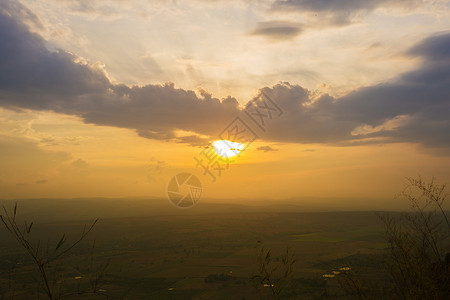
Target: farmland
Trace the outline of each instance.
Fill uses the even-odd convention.
[[[351,266],[355,272],[359,269],[378,269],[378,262],[373,262],[384,252],[383,226],[373,212],[292,212],[290,208],[284,212],[280,209],[275,212],[269,207],[237,209],[219,209],[213,212],[183,213],[176,211],[172,214],[141,216],[111,216],[101,219],[89,236],[66,256],[54,262],[49,270],[53,284],[61,289],[61,294],[76,293],[64,299],[77,299],[77,292],[86,290],[98,278],[97,294],[83,294],[84,299],[101,298],[103,294],[126,299],[257,299],[269,296],[269,289],[253,278],[258,272],[256,261],[257,244],[271,250],[276,264],[288,246],[295,255],[296,259],[293,280],[282,295],[289,298],[318,299],[337,289],[331,278],[324,280],[323,275],[344,266]],[[0,234],[2,242],[0,246],[1,294],[5,299],[26,299],[43,294],[36,282],[40,278],[32,262],[3,228]],[[43,219],[34,225],[33,238],[53,247],[64,232],[69,241],[77,238],[85,225],[92,221],[88,219],[73,219],[65,221],[61,214],[56,218]]]

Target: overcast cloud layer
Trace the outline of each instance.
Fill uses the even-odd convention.
[[[198,95],[192,91],[175,88],[174,84],[137,86],[129,86],[112,84],[103,70],[78,61],[76,56],[62,50],[54,52],[48,50],[44,40],[38,35],[29,31],[26,25],[32,16],[23,13],[21,5],[4,5],[0,10],[0,106],[17,109],[51,110],[60,113],[79,116],[88,123],[134,129],[141,136],[154,139],[171,140],[199,145],[208,141],[196,135],[175,136],[177,130],[191,131],[214,137],[241,109],[233,97],[220,100],[203,91]],[[450,32],[443,32],[430,37],[419,43],[406,54],[424,60],[419,68],[404,74],[388,83],[362,88],[340,98],[324,95],[314,100],[310,92],[298,84],[283,83],[261,89],[275,101],[284,111],[283,117],[274,121],[262,137],[270,141],[351,145],[357,143],[413,142],[429,147],[450,148]],[[262,24],[253,34],[271,35],[275,38],[297,35],[301,31],[276,24]],[[319,10],[332,10],[333,1],[283,1],[282,6],[290,5]],[[380,1],[369,1],[369,8],[375,7]]]

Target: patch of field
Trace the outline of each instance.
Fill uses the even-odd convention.
[[[300,242],[318,242],[333,243],[340,242],[348,240],[347,238],[337,236],[332,233],[326,232],[318,232],[314,233],[296,235],[292,235],[293,241]]]
[[[347,241],[361,241],[374,242],[374,244],[379,244],[383,239],[382,231],[378,228],[374,228],[371,226],[369,227],[345,230],[344,232],[340,227],[338,230],[328,231],[321,231],[308,233],[296,234],[291,236],[292,240],[296,242],[314,242],[335,243]]]
[[[70,255],[55,262],[49,271],[57,275],[51,278],[56,281],[59,276],[71,279],[64,282],[64,290],[70,292],[89,285],[89,280],[103,266],[107,266],[99,287],[112,296],[127,299],[261,299],[268,291],[251,278],[258,272],[255,247],[260,240],[266,249],[271,248],[275,262],[280,262],[286,247],[290,246],[297,259],[294,276],[297,281],[299,299],[315,299],[323,294],[323,274],[329,271],[330,264],[342,264],[341,258],[380,252],[384,247],[381,224],[371,212],[337,213],[287,213],[247,212],[217,214],[160,216],[106,219],[100,221],[90,236],[73,250]],[[34,279],[38,276],[31,262],[23,251],[19,252],[14,240],[2,231],[0,237],[4,242],[0,247],[0,295],[9,295],[12,289],[17,293],[14,299],[35,299],[39,286]],[[55,245],[62,234],[73,240],[79,235],[86,221],[36,223],[35,240],[49,241],[49,245]],[[85,299],[94,299],[96,295],[87,295]],[[359,259],[359,263],[368,264],[365,260]],[[217,278],[211,282],[205,278]]]

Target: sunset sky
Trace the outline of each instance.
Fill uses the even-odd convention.
[[[204,198],[239,199],[261,197],[275,199],[304,197],[391,197],[400,192],[405,176],[436,177],[439,183],[450,182],[450,1],[388,0],[256,0],[242,1],[220,0],[96,0],[0,0],[0,198],[166,196],[167,182],[176,174],[187,171],[194,174],[202,181]],[[238,116],[257,137],[214,181],[195,160],[230,124]],[[244,113],[247,103],[261,104],[269,99],[281,110],[261,128]]]

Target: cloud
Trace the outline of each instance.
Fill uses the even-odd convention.
[[[437,61],[446,60],[448,61],[450,58],[450,40],[448,36],[450,32],[442,32],[429,37],[422,42],[410,49],[409,53],[414,56],[421,56],[429,60],[433,60]]]
[[[65,162],[71,158],[71,154],[66,152],[58,151],[50,151],[44,150],[39,147],[37,142],[30,139],[9,136],[0,134],[0,161],[4,167],[7,166],[12,169],[23,168],[36,169],[59,164]],[[4,170],[5,174],[9,173]]]
[[[269,146],[261,146],[259,147],[255,150],[260,151],[264,151],[265,153],[268,152],[274,151],[278,151],[278,149],[275,149]]]
[[[256,27],[256,28],[249,32],[249,35],[262,36],[270,40],[275,41],[289,40],[296,37],[302,33],[302,29],[300,25],[296,23],[283,21],[269,21],[265,22],[259,22]]]
[[[59,145],[55,138],[51,137],[45,137],[43,138],[42,138],[40,142],[43,144],[49,145],[52,146]]]
[[[410,9],[418,5],[424,1],[420,0],[365,0],[363,1],[357,0],[286,0],[275,0],[271,9],[273,11],[284,11],[305,13],[314,14],[322,22],[333,25],[346,25],[353,22],[374,9],[384,6],[389,7],[401,7],[406,9]]]
[[[160,160],[155,160],[152,156],[151,162],[149,166],[152,171],[155,171],[160,172],[164,170],[164,169],[168,164],[167,162]]]
[[[44,30],[44,27],[40,19],[30,10],[26,7],[22,5],[17,1],[2,1],[2,6],[0,6],[0,13],[9,15],[15,19],[20,19],[23,24],[30,28],[34,28],[40,30]]]
[[[60,6],[60,9],[63,9],[73,14],[84,17],[91,18],[103,18],[109,20],[113,20],[121,18],[122,16],[119,11],[124,9],[127,3],[122,1],[116,1],[98,0],[94,1],[76,0],[46,0],[52,4],[56,4]]]
[[[132,86],[111,83],[104,71],[82,62],[73,54],[60,50],[53,52],[48,50],[43,39],[38,35],[29,31],[23,22],[23,16],[9,13],[3,7],[0,13],[0,106],[16,109],[50,110],[60,113],[79,116],[87,123],[133,129],[142,137],[196,145],[207,144],[209,137],[217,134],[242,111],[234,97],[219,100],[203,89],[197,92],[176,88],[173,83]],[[450,33],[444,32],[427,38],[410,49],[406,54],[421,58],[422,62],[420,66],[388,82],[358,89],[342,97],[336,98],[325,94],[317,98],[314,93],[299,85],[282,82],[271,87],[263,87],[261,91],[275,101],[285,112],[282,117],[273,121],[261,137],[269,141],[347,145],[374,143],[408,142],[430,147],[450,148],[450,55],[449,51]],[[298,5],[307,5],[313,9],[329,10],[338,2],[330,1],[296,1],[286,1]],[[369,7],[376,7],[383,1],[370,1]],[[343,1],[341,5],[350,7],[351,1]],[[262,92],[254,100],[262,99]],[[178,135],[179,130],[189,134]],[[354,4],[359,8],[364,4]]]
[[[167,162],[161,160],[157,160],[153,157],[152,157],[148,166],[148,169],[146,177],[148,182],[153,184],[154,183],[159,183],[163,180],[162,179],[161,175],[165,172],[166,167],[169,166]]]
[[[23,23],[19,23],[11,16],[1,10],[0,15],[0,40],[2,44],[0,51],[0,88],[3,95],[2,100],[7,97],[13,98],[15,103],[2,103],[6,106],[15,106],[42,109],[51,109],[59,105],[57,98],[80,97],[84,95],[99,93],[110,87],[110,83],[101,71],[92,68],[85,64],[74,63],[75,56],[65,51],[50,52],[45,46],[45,41],[35,33],[31,33]],[[28,93],[30,97],[14,97],[19,93]]]
[[[80,116],[88,123],[134,129],[141,136],[157,139],[173,139],[179,142],[198,143],[198,138],[192,137],[177,138],[174,132],[180,129],[208,135],[214,134],[239,111],[239,105],[236,99],[231,97],[220,100],[201,89],[198,96],[194,91],[175,88],[173,83],[139,86],[113,85],[103,71],[80,61],[75,55],[61,50],[54,52],[48,50],[43,39],[38,35],[29,31],[20,18],[16,19],[3,9],[0,13],[0,76],[0,105],[12,109],[23,108],[39,110],[50,110],[61,113]]]
[[[20,186],[29,185],[26,183],[45,184],[41,179],[45,178],[50,174],[54,174],[59,167],[67,163],[71,158],[71,154],[66,152],[44,150],[40,148],[38,142],[30,139],[8,136],[0,134],[0,164],[2,171],[0,174],[0,181],[11,184],[20,183]],[[4,192],[8,192],[5,188]]]
[[[46,184],[48,181],[44,179],[40,180],[38,180],[34,183],[39,184]]]
[[[300,151],[302,152],[315,152],[318,150],[314,149],[306,149],[304,150]]]
[[[273,8],[286,9],[300,9],[304,10],[317,12],[326,11],[334,11],[345,12],[357,10],[368,9],[372,9],[387,2],[398,2],[403,3],[410,2],[412,1],[405,1],[375,0],[368,0],[364,1],[354,0],[341,0],[337,1],[333,0],[278,0],[273,3]]]
[[[80,158],[76,160],[71,163],[71,166],[77,168],[87,168],[89,165],[86,161]]]
[[[300,86],[287,83],[281,83],[271,88],[264,88],[265,93],[274,99],[286,112],[286,116],[281,120],[276,121],[267,134],[267,138],[273,140],[312,143],[329,143],[338,144],[373,143],[407,142],[416,143],[431,147],[450,147],[450,55],[447,46],[450,41],[450,33],[442,33],[424,40],[414,47],[407,54],[420,56],[423,61],[419,68],[401,75],[397,78],[387,83],[361,88],[339,98],[334,98],[328,95],[324,95],[317,99],[312,99],[310,92]]]

